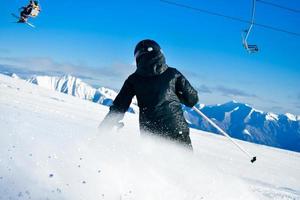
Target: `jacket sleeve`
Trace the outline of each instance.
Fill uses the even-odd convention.
[[[199,101],[197,91],[193,88],[187,79],[179,72],[178,71],[179,75],[176,80],[176,93],[181,103],[189,107],[192,107]]]
[[[127,111],[135,94],[134,89],[132,83],[131,84],[128,78],[124,83],[119,93],[113,102],[113,104],[114,105],[110,106],[110,110],[108,114],[107,114],[102,122],[101,121],[100,127],[110,127],[118,124],[120,120],[122,120],[126,111]]]

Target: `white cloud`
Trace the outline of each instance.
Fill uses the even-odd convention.
[[[8,71],[10,69],[15,73],[22,73],[27,75],[42,74],[53,75],[57,75],[70,74],[81,78],[87,82],[93,85],[97,85],[108,86],[116,88],[120,88],[124,80],[135,70],[135,66],[129,63],[124,63],[118,62],[114,63],[110,66],[100,67],[91,67],[84,64],[77,64],[64,62],[59,62],[51,58],[47,57],[6,57],[2,56],[0,59],[0,64],[2,65],[2,69],[4,65]]]

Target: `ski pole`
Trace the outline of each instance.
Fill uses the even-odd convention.
[[[256,156],[253,156],[241,146],[237,143],[224,131],[217,125],[205,115],[197,108],[194,105],[193,109],[194,111],[206,120],[214,127],[225,136],[235,145],[251,159],[251,163],[254,163],[256,160]]]

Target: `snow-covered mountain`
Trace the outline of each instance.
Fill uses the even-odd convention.
[[[224,104],[212,105],[207,106],[203,105],[198,105],[198,108],[221,127],[230,135],[235,138],[256,143],[300,152],[300,117],[289,113],[285,114],[276,114],[269,112],[264,112],[253,108],[247,104],[231,101]],[[217,131],[195,113],[192,109],[185,107],[185,117],[190,123],[191,127],[216,133]]]
[[[96,130],[98,125],[108,111],[108,107],[42,88],[19,79],[14,79],[0,74],[0,199],[7,200],[28,199],[81,200],[168,200],[255,200],[296,200],[300,199],[300,153],[277,149],[236,140],[241,145],[250,152],[256,155],[258,159],[255,163],[250,163],[249,159],[224,137],[193,129],[191,131],[191,138],[194,148],[193,153],[175,144],[156,138],[139,136],[138,118],[137,114],[127,113],[124,119],[125,126],[118,132]]]
[[[80,79],[69,75],[64,76],[60,77],[54,76],[35,76],[29,79],[28,82],[35,84],[48,89],[57,91],[71,95],[77,97],[81,99],[89,100],[93,102],[107,105],[106,104],[105,100],[109,99],[113,99],[116,97],[117,93],[112,90],[102,87],[98,89],[96,89],[89,85],[85,83]]]
[[[29,79],[28,78],[28,82],[38,85],[47,89],[58,91],[67,94],[77,97],[81,99],[87,100],[104,105],[110,106],[117,95],[116,91],[103,87],[97,89],[85,83],[81,79],[68,75],[60,77],[56,76],[35,76]],[[134,99],[130,107],[129,112],[137,113],[138,109],[136,104],[136,100]]]
[[[300,116],[296,116],[288,113],[279,115],[269,112],[258,111],[247,104],[231,101],[224,104],[210,105],[198,104],[197,107],[201,109],[202,112],[212,119],[230,135],[235,138],[256,143],[300,152]],[[114,90],[102,87],[96,89],[77,78],[69,75],[60,77],[50,76],[36,76],[28,80],[28,82],[33,83],[48,89],[61,92],[87,100],[104,105],[110,105],[117,94]],[[192,128],[217,133],[219,132],[196,114],[191,108],[183,107],[185,111],[185,117]],[[130,107],[129,112],[138,113],[138,108],[136,99],[134,99]]]

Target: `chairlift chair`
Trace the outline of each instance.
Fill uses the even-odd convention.
[[[250,31],[249,31],[250,29],[246,30],[244,30],[242,34],[242,43],[245,49],[250,53],[255,53],[259,51],[258,46],[255,44],[248,44],[247,39],[249,35]]]

